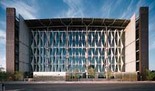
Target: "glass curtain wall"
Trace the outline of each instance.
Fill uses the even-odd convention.
[[[35,30],[31,30],[32,35],[31,44],[31,66],[34,72],[67,72],[71,73],[75,71],[76,70],[81,73],[85,73],[87,69],[87,66],[90,66],[94,68],[96,73],[102,73],[106,72],[107,69],[113,72],[119,72],[123,71],[124,62],[123,47],[124,49],[123,42],[123,30],[94,30],[88,30],[90,31],[82,30],[68,30],[70,31],[62,30],[47,30],[41,30],[33,29]]]

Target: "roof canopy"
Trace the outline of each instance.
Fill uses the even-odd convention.
[[[92,27],[104,27],[123,28],[123,29],[127,26],[130,21],[131,20],[123,19],[111,19],[95,18],[55,18],[51,19],[37,19],[25,20],[26,23],[29,28],[38,28],[53,27],[68,27],[66,26],[71,27],[87,27],[85,26]]]

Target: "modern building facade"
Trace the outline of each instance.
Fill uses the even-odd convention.
[[[145,79],[145,70],[149,68],[148,65],[148,7],[141,7],[139,11],[139,15],[137,19],[134,14],[130,19],[115,19],[93,18],[64,18],[42,19],[23,19],[22,16],[16,17],[16,13],[15,8],[7,8],[6,13],[7,24],[6,33],[6,70],[9,72],[19,71],[26,72],[33,72],[34,75],[43,76],[65,76],[68,74],[78,73],[83,77],[88,78],[90,68],[94,69],[95,74],[95,78],[99,78],[101,76],[107,76],[108,71],[114,74],[136,73],[137,77],[140,76]]]

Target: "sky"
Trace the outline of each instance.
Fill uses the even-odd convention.
[[[130,19],[133,14],[135,13],[138,18],[139,8],[143,6],[148,6],[149,8],[149,66],[150,70],[155,70],[155,27],[154,29],[155,23],[155,0],[0,0],[0,66],[4,67],[5,69],[6,64],[5,60],[6,60],[5,56],[6,51],[5,47],[6,45],[6,7],[12,7],[16,8],[17,16],[20,14],[25,18],[23,19],[33,19],[42,18],[40,19],[49,18],[65,18],[69,17],[74,18],[115,18],[126,19]]]

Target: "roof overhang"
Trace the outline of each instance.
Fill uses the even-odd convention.
[[[114,28],[123,28],[123,29],[127,26],[130,21],[131,20],[123,19],[111,19],[95,18],[54,18],[52,19],[35,19],[25,20],[26,23],[29,28],[45,28],[49,27],[47,28],[54,27],[68,27],[66,26],[71,27],[87,27],[85,26],[92,27],[106,27],[111,28],[109,27]]]

